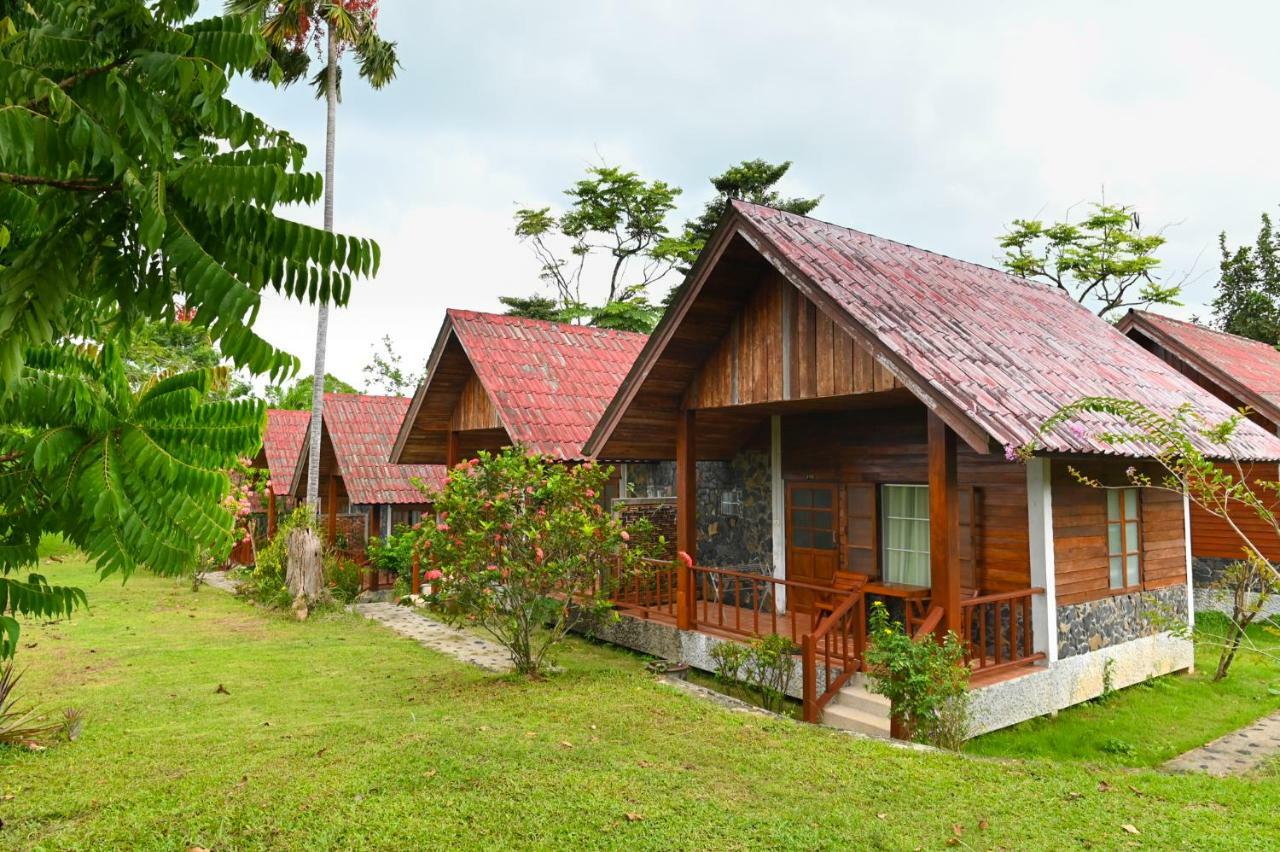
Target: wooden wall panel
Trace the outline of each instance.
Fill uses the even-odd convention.
[[[690,408],[712,408],[839,396],[902,388],[888,369],[878,363],[831,319],[779,275],[766,276],[735,315],[722,339],[696,372],[686,395]]]
[[[1208,512],[1197,505],[1193,505],[1191,522],[1192,534],[1192,552],[1194,556],[1228,559],[1241,558],[1243,545],[1239,535],[1226,520]],[[1262,550],[1264,556],[1274,562],[1280,562],[1280,540],[1273,525],[1259,518],[1255,510],[1238,506],[1232,513],[1232,520],[1249,538],[1251,542]],[[1245,479],[1280,516],[1280,505],[1276,505],[1273,492],[1266,491],[1253,484],[1259,480],[1275,482],[1276,465],[1258,463],[1244,468]],[[1224,469],[1234,477],[1239,478],[1239,474],[1234,468],[1223,465]]]
[[[864,485],[927,484],[926,414],[922,404],[908,408],[839,412],[784,417],[782,422],[783,474],[788,479],[838,482],[846,499],[850,489],[865,495]],[[980,456],[962,444],[958,449],[959,486],[967,502],[960,521],[969,531],[967,544],[961,548],[961,570],[966,584],[989,593],[1027,588],[1030,584],[1030,561],[1025,467],[1005,461],[1000,454]],[[847,539],[841,558],[848,561],[857,543]]]
[[[1052,495],[1058,604],[1072,604],[1106,597],[1114,593],[1110,587],[1107,541],[1106,494],[1104,490],[1081,484],[1072,476],[1066,462],[1054,461],[1052,471]],[[1186,582],[1185,536],[1181,496],[1144,488],[1140,493],[1140,516],[1142,543],[1142,589],[1153,589]],[[1126,458],[1102,461],[1073,462],[1071,466],[1107,485],[1119,486],[1127,483],[1124,471],[1132,462]],[[1154,468],[1146,468],[1154,476]]]
[[[491,400],[477,376],[473,373],[463,387],[451,417],[450,428],[456,431],[465,431],[501,428],[502,424]]]

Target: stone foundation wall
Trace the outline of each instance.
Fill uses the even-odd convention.
[[[621,496],[625,497],[644,498],[675,497],[675,464],[671,461],[658,462],[626,463],[627,492]]]
[[[1194,597],[1196,611],[1214,611],[1230,615],[1233,609],[1232,596],[1227,590],[1215,587],[1216,583],[1222,579],[1226,566],[1235,560],[1209,557],[1193,557],[1192,567],[1194,582]],[[1280,595],[1274,595],[1262,606],[1261,615],[1265,617],[1280,616]]]
[[[1092,601],[1058,607],[1059,658],[1063,659],[1099,650],[1157,633],[1156,622],[1175,617],[1184,618],[1187,611],[1187,597],[1185,584],[1150,591],[1111,596]]]

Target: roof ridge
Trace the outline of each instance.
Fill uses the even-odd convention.
[[[1277,347],[1262,341],[1218,329],[1189,320],[1184,320],[1153,311],[1132,308],[1133,313],[1143,318],[1152,318],[1157,321],[1173,323],[1185,327],[1248,344],[1264,347],[1269,351],[1277,351]]]
[[[549,320],[544,320],[486,311],[481,311],[470,309],[448,308],[445,313],[451,318],[479,319],[505,325],[522,325],[548,328],[580,334],[586,333],[620,337],[648,337],[646,333],[614,329]]]
[[[1012,283],[1042,291],[1061,295],[1075,305],[1081,305],[1078,301],[1061,289],[1045,283],[1015,275],[995,267],[956,257],[901,241],[882,236],[808,215],[794,213],[779,208],[733,198],[730,203],[737,207],[748,207],[771,211],[785,216],[808,221],[865,237],[875,241],[904,248],[915,252],[1001,276]]]

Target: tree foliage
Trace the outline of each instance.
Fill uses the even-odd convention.
[[[1156,253],[1166,241],[1162,235],[1142,233],[1139,215],[1132,207],[1102,203],[1091,204],[1091,213],[1076,225],[1067,221],[1045,225],[1041,220],[1015,219],[1010,230],[998,239],[1000,247],[1005,250],[1004,268],[1017,276],[1047,282],[1068,293],[1079,302],[1095,308],[1098,315],[1104,318],[1116,311],[1159,304],[1177,305],[1182,286],[1161,283],[1153,274],[1160,264]]]
[[[604,512],[598,499],[612,471],[589,462],[571,467],[512,447],[495,454],[485,453],[452,469],[441,492],[427,496],[438,514],[439,522],[420,525],[418,550],[445,617],[484,629],[508,650],[517,671],[535,676],[545,670],[548,655],[572,628],[587,618],[610,613],[611,580],[639,569],[642,549],[628,545],[631,536],[618,518]],[[601,570],[616,565],[614,573]]]
[[[57,532],[95,561],[102,575],[118,572],[127,575],[141,566],[166,575],[187,571],[205,550],[225,556],[237,537],[234,512],[224,503],[232,487],[227,471],[259,448],[266,410],[258,401],[208,401],[208,395],[220,378],[218,369],[199,370],[155,379],[136,391],[131,388],[117,346],[110,341],[97,350],[67,346],[31,351],[21,372],[0,401],[0,554],[0,626],[9,637],[17,636],[15,616],[48,617],[67,615],[85,599],[80,590],[52,587],[34,575],[25,582],[12,577],[21,568],[35,563],[41,534]],[[0,651],[10,655],[15,645],[7,640]]]
[[[404,366],[402,357],[396,352],[389,335],[383,335],[380,347],[375,346],[370,363],[363,368],[365,379],[364,385],[366,392],[377,392],[388,395],[403,396],[412,395],[423,378],[423,371],[409,369]]]
[[[1220,276],[1216,286],[1217,293],[1212,303],[1214,325],[1223,331],[1276,345],[1280,344],[1280,244],[1275,235],[1269,214],[1263,212],[1258,236],[1253,246],[1241,245],[1233,250],[1228,247],[1225,232],[1220,235]]]
[[[268,386],[265,391],[266,402],[272,408],[296,410],[307,410],[311,408],[312,394],[312,377],[308,376],[299,379],[290,384],[280,384]],[[324,393],[358,393],[356,388],[331,374],[325,374]]]
[[[206,330],[181,317],[173,320],[147,320],[126,331],[126,344],[123,355],[127,379],[131,387],[138,389],[159,374],[212,369],[223,365],[223,358]],[[237,398],[249,395],[251,388],[247,382],[226,372],[218,372],[217,376],[226,378],[212,391],[216,397]]]
[[[267,47],[250,22],[237,14],[183,23],[196,12],[197,0],[70,0],[11,5],[0,49],[0,214],[6,246],[0,256],[0,380],[10,385],[20,374],[25,349],[71,336],[94,339],[106,320],[128,325],[142,318],[161,318],[176,303],[185,304],[234,366],[279,376],[296,369],[296,360],[259,337],[251,328],[264,288],[302,299],[345,302],[353,278],[376,272],[379,249],[367,240],[335,235],[274,215],[276,205],[316,202],[322,190],[320,176],[300,171],[304,147],[227,99],[228,78],[262,62]]]

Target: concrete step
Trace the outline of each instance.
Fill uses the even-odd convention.
[[[837,728],[876,737],[888,738],[890,734],[890,722],[887,712],[882,716],[849,706],[833,702],[824,709],[822,720],[823,724]]]
[[[832,703],[858,710],[887,719],[889,718],[891,703],[887,697],[871,692],[860,686],[846,686],[834,697]]]

